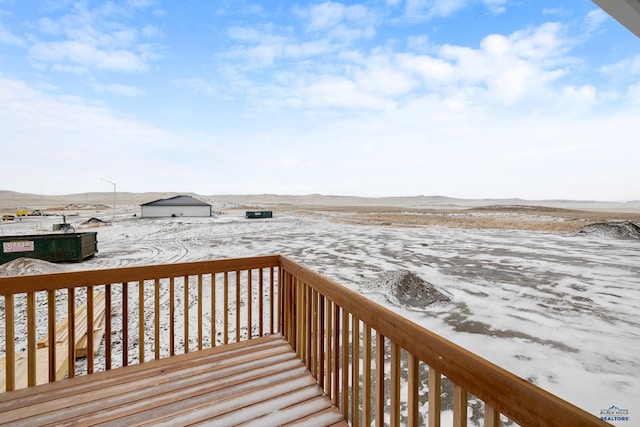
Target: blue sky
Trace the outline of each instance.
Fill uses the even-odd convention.
[[[400,0],[303,2],[195,1],[70,1],[0,0],[0,118],[3,189],[40,194],[57,194],[113,190],[102,178],[116,183],[119,191],[191,191],[206,195],[250,193],[357,195],[361,196],[440,195],[471,198],[514,197],[533,199],[640,200],[640,40],[587,0]]]

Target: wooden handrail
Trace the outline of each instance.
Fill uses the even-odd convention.
[[[109,283],[135,282],[157,278],[180,277],[182,276],[245,270],[249,268],[255,269],[273,267],[277,267],[279,263],[279,255],[272,255],[252,258],[241,258],[191,262],[176,264],[165,264],[107,269],[84,271],[66,272],[50,274],[0,277],[0,295],[7,295],[57,289],[66,289],[70,287],[83,287]]]

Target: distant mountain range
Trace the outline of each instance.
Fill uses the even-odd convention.
[[[603,209],[618,208],[623,209],[640,208],[640,200],[621,202],[605,202],[590,200],[566,200],[560,199],[538,200],[529,200],[518,198],[499,199],[495,198],[477,199],[464,199],[438,195],[426,196],[422,195],[414,196],[368,197],[312,194],[304,195],[253,194],[239,195],[202,195],[190,192],[146,192],[140,193],[116,192],[116,205],[137,205],[182,194],[189,195],[213,204],[250,205],[339,206],[364,206],[423,208],[455,208],[489,206],[521,205],[587,209]],[[63,206],[74,203],[79,204],[96,204],[113,205],[114,192],[95,192],[58,195],[43,195],[0,190],[0,208],[58,206]]]

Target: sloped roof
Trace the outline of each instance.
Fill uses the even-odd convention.
[[[591,0],[595,3],[607,13],[623,25],[637,36],[640,37],[640,0]]]
[[[212,206],[207,203],[190,196],[186,195],[179,195],[166,199],[161,199],[143,204],[140,206]]]

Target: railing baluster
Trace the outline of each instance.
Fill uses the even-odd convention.
[[[275,305],[276,312],[274,317],[277,321],[275,326],[276,330],[286,336],[286,331],[284,328],[284,308],[283,304],[284,300],[284,269],[280,268],[278,271],[276,287],[277,291],[277,302]]]
[[[356,316],[352,316],[352,353],[351,357],[352,377],[351,381],[352,383],[352,393],[351,397],[352,405],[352,425],[360,425],[360,407],[359,403],[360,397],[360,373],[359,369],[360,365],[360,321]]]
[[[312,318],[311,327],[310,353],[311,355],[311,373],[318,383],[319,353],[319,343],[322,339],[319,333],[319,318],[320,314],[319,309],[318,292],[310,288],[311,300],[311,305],[310,309]]]
[[[169,281],[169,317],[168,321],[169,325],[169,356],[175,356],[175,278],[172,276]]]
[[[15,388],[15,328],[14,323],[15,319],[14,302],[14,294],[4,296],[5,308],[5,352],[6,356],[5,379],[5,391],[13,391]]]
[[[144,363],[145,359],[145,284],[143,280],[138,281],[138,307],[139,311],[138,320],[138,334],[139,348],[138,353],[139,363]]]
[[[300,342],[301,358],[307,367],[308,370],[310,368],[308,354],[308,341],[309,333],[308,335],[309,318],[307,315],[309,305],[307,299],[307,288],[305,283],[301,280],[298,281],[299,297],[299,302],[300,306],[298,311],[300,318],[299,324],[301,329],[300,334]]]
[[[202,274],[198,274],[197,305],[198,330],[198,349],[200,352],[203,348],[203,321],[202,323],[203,315],[203,278]]]
[[[395,342],[391,341],[390,344],[391,359],[390,368],[390,401],[391,427],[398,427],[400,424],[400,347]]]
[[[460,386],[454,383],[453,402],[453,427],[467,427],[467,391]]]
[[[432,367],[429,367],[428,378],[428,427],[440,427],[441,423],[441,374]]]
[[[333,370],[332,385],[333,389],[332,393],[334,406],[339,407],[340,387],[340,334],[341,330],[340,317],[340,313],[341,307],[334,303],[333,302],[334,307],[333,312],[334,317],[333,322]]]
[[[48,311],[48,377],[49,382],[56,382],[56,307],[56,290],[50,290],[47,292],[48,296],[48,301],[47,305]]]
[[[419,404],[419,359],[415,357],[411,352],[408,355],[408,420],[407,424],[411,426],[417,426],[419,423],[419,412],[418,408]]]
[[[332,347],[332,340],[333,330],[332,326],[333,312],[333,302],[323,297],[323,301],[325,301],[325,319],[326,323],[325,342],[325,350],[324,352],[326,369],[325,372],[324,391],[333,401],[332,386]]]
[[[217,343],[216,328],[216,315],[217,311],[216,304],[216,274],[211,272],[211,348],[216,347]]]
[[[371,368],[372,354],[372,334],[371,327],[364,323],[363,340],[363,365],[362,386],[363,390],[362,403],[362,417],[364,426],[371,426],[371,413],[372,409],[371,400],[372,374]]]
[[[295,297],[296,296],[295,289],[293,285],[294,278],[291,273],[285,272],[285,282],[287,301],[287,305],[282,308],[286,312],[286,317],[285,321],[287,326],[287,335],[292,346],[292,348],[296,349],[296,337],[294,334],[296,330],[295,327],[295,311],[297,308]]]
[[[106,284],[105,287],[105,370],[110,370],[112,367],[112,355],[111,340],[112,326],[111,322],[112,312],[112,289],[111,284]],[[71,359],[71,352],[69,352],[70,356]]]
[[[224,271],[224,281],[223,286],[224,284],[223,305],[224,305],[223,310],[223,316],[224,320],[223,324],[224,328],[223,337],[223,344],[228,344],[229,326],[229,291],[228,286],[229,288],[228,272]]]
[[[253,334],[252,333],[252,322],[253,324],[252,314],[252,270],[248,268],[247,275],[247,287],[248,285],[247,292],[247,328],[248,330],[247,335],[247,339],[251,339]]]
[[[350,334],[349,313],[345,310],[341,308],[342,320],[342,326],[341,333],[342,337],[341,352],[342,373],[341,380],[341,391],[342,403],[341,403],[344,419],[349,421],[349,357],[350,349],[349,342]]]
[[[297,298],[298,302],[297,316],[298,320],[297,324],[299,329],[298,336],[299,358],[306,364],[305,355],[306,357],[306,318],[305,295],[304,284],[301,279],[296,279]]]
[[[154,357],[156,360],[160,359],[160,300],[160,279],[156,278],[154,281]]]
[[[300,296],[300,292],[298,292],[298,279],[290,273],[290,283],[292,294],[292,305],[293,309],[291,311],[292,317],[291,315],[290,321],[293,340],[293,347],[297,354],[300,359],[302,359],[300,352],[300,339],[299,335],[301,330],[302,329],[298,327],[299,323],[299,319],[303,319],[299,316],[300,304],[299,300]]]
[[[69,288],[67,300],[68,322],[67,324],[68,328],[68,372],[69,378],[75,377],[75,370],[76,350],[75,346],[76,324],[75,299],[75,288]]]
[[[323,295],[318,292],[317,294],[318,304],[318,333],[317,346],[318,344],[317,361],[318,368],[317,375],[318,385],[326,392],[325,385],[325,354],[326,350],[325,345],[326,333],[325,318],[326,320],[325,311],[325,299]]]
[[[36,385],[36,323],[35,292],[27,292],[27,351],[28,381],[27,383],[28,387]]]
[[[313,303],[313,293],[311,289],[307,284],[303,282],[305,297],[305,351],[307,362],[307,367],[310,372],[313,372],[312,341],[315,336],[313,329],[313,314],[314,310]]]
[[[235,335],[235,342],[240,342],[241,321],[240,298],[240,290],[241,286],[240,281],[241,279],[239,271],[236,271],[235,274],[236,281],[235,294],[235,326],[236,330]]]
[[[129,322],[128,315],[128,282],[123,282],[122,285],[122,341],[123,345],[122,356],[122,366],[127,366],[128,364],[129,335],[129,330],[128,326]]]
[[[274,307],[276,300],[275,301],[274,284],[274,269],[272,266],[270,269],[270,284],[269,282],[270,290],[270,296],[269,300],[270,308],[269,312],[270,316],[270,334],[275,334],[275,327],[274,325],[275,319],[280,318],[275,316]],[[280,296],[282,291],[278,290],[278,299]]]
[[[94,317],[94,290],[93,286],[88,286],[86,293],[86,349],[87,373],[89,374],[93,373],[94,369],[93,328],[94,329],[93,321]]]
[[[258,294],[259,314],[260,312],[258,327],[258,333],[261,338],[264,334],[264,285],[263,283],[264,279],[263,268],[259,268],[259,276],[258,280],[259,284]]]
[[[183,278],[183,326],[184,334],[183,332],[184,344],[184,354],[189,353],[189,289],[189,276],[185,275]]]
[[[496,410],[490,406],[484,403],[484,420],[483,427],[500,427],[500,413]]]
[[[384,425],[385,403],[384,390],[384,375],[385,367],[384,369],[385,361],[385,338],[381,333],[376,331],[376,374],[375,378],[376,382],[375,387],[375,423],[376,427],[383,427]]]

